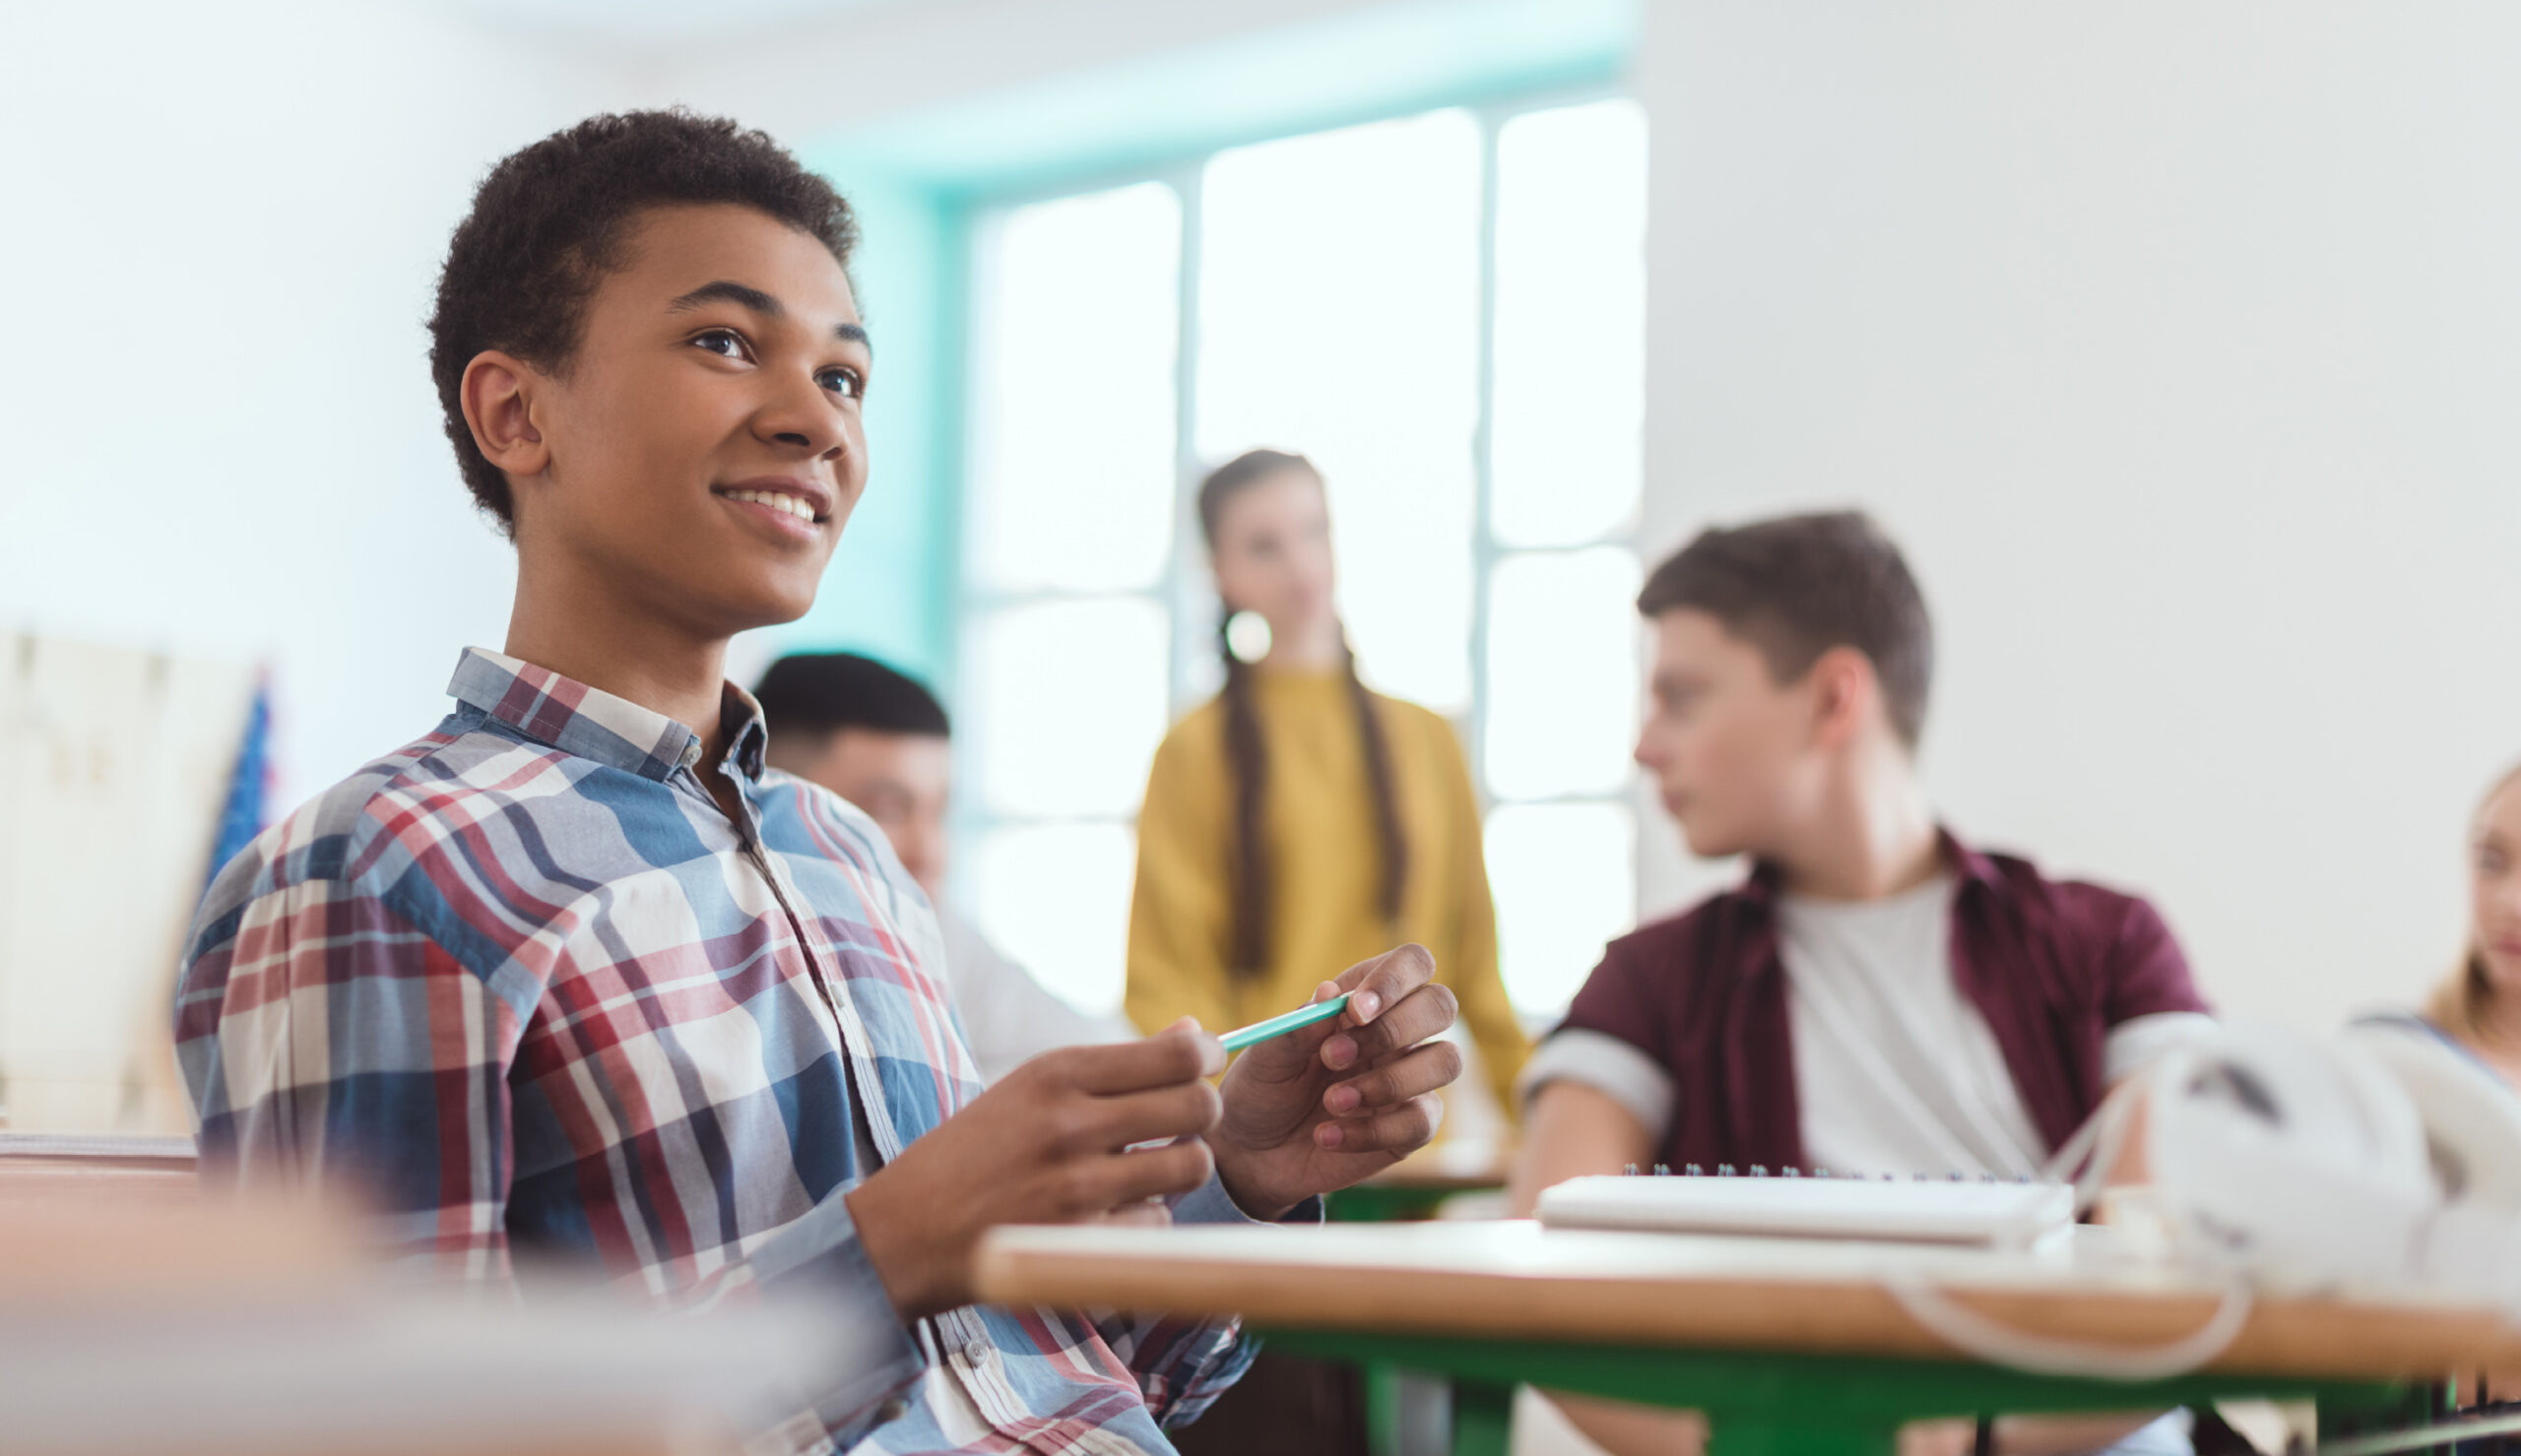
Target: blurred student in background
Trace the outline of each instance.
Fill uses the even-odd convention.
[[[1141,813],[1129,940],[1127,1011],[1138,1026],[1165,1026],[1188,1014],[1212,1031],[1233,1028],[1306,1003],[1321,982],[1317,961],[1350,947],[1415,940],[1432,951],[1438,980],[1453,989],[1501,1119],[1528,1046],[1501,983],[1479,811],[1465,760],[1451,727],[1433,712],[1370,692],[1361,682],[1333,602],[1334,567],[1324,480],[1303,456],[1254,450],[1217,469],[1198,491],[1199,518],[1223,608],[1224,691],[1176,725],[1157,749]],[[1292,1450],[1333,1456],[1367,1451],[1362,1388],[1352,1368],[1263,1351],[1245,1379],[1201,1423],[1178,1433],[1185,1456],[1256,1456]],[[1265,622],[1265,651],[1236,639]]]
[[[768,726],[768,765],[833,791],[870,815],[936,909],[945,954],[944,975],[981,1072],[992,1083],[1033,1056],[1058,1047],[1133,1040],[1135,1032],[1116,1018],[1088,1017],[1043,987],[944,904],[952,762],[948,716],[923,684],[874,660],[849,653],[787,655],[770,665],[754,692]]]
[[[1164,1026],[1187,1014],[1211,1030],[1228,1029],[1304,1004],[1318,986],[1321,957],[1413,939],[1433,952],[1439,981],[1452,988],[1489,1085],[1504,1108],[1528,1047],[1501,981],[1478,810],[1465,759],[1450,724],[1430,711],[1372,692],[1361,683],[1333,601],[1334,568],[1325,482],[1304,456],[1256,449],[1221,466],[1200,485],[1198,514],[1225,616],[1219,639],[1227,676],[1222,693],[1179,722],[1157,749],[1142,809],[1129,938],[1127,1011],[1137,1026]],[[1254,621],[1265,624],[1265,652],[1235,642]]]
[[[2208,1026],[2182,955],[2161,918],[2142,899],[2044,876],[2027,860],[1972,850],[1937,823],[1915,765],[1932,674],[1933,635],[1925,603],[1899,550],[1865,516],[1843,513],[1784,518],[1706,532],[1653,572],[1638,601],[1655,638],[1648,716],[1636,751],[1696,855],[1749,857],[1746,883],[1615,941],[1525,1071],[1529,1126],[1511,1194],[1515,1212],[1529,1213],[1542,1189],[1570,1177],[1660,1163],[1889,1173],[2030,1175],[2143,1060]],[[1621,1453],[1695,1449],[1696,1418],[1571,1400],[1566,1409],[1593,1438]],[[2010,1450],[2090,1450],[2127,1435],[2133,1421],[2004,1423],[1999,1441]],[[2184,1427],[2144,1431],[2154,1449],[2185,1447]]]
[[[2422,1020],[2432,1030],[2477,1056],[2508,1084],[2521,1089],[2521,766],[2514,767],[2490,790],[2472,821],[2469,839],[2471,924],[2468,946],[2453,974],[2436,986],[2424,1005]]]

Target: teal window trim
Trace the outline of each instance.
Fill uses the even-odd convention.
[[[969,341],[968,285],[977,220],[995,209],[1154,177],[1174,184],[1195,209],[1196,173],[1206,157],[1226,148],[1460,105],[1488,115],[1614,95],[1634,50],[1643,0],[1412,0],[1023,87],[810,142],[799,150],[859,205],[865,236],[857,264],[862,308],[881,351],[869,409],[872,483],[809,614],[770,635],[777,650],[864,650],[926,678],[952,702],[960,670]]]

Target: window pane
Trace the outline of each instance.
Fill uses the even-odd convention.
[[[1133,834],[1118,823],[1001,828],[978,837],[966,878],[975,924],[997,945],[1050,989],[1089,1015],[1118,1012],[1124,989],[1128,907],[1133,866]]]
[[[1177,471],[1175,431],[1180,209],[1172,189],[1150,183],[1013,209],[981,241],[976,304],[972,522],[970,537],[977,582],[1000,590],[1112,590],[1151,586],[1161,576],[1170,543]]]
[[[976,744],[981,795],[990,812],[1020,816],[1125,816],[1135,812],[1155,749],[1167,725],[1166,630],[1159,605],[1148,598],[1123,598],[1035,603],[989,612],[980,621],[971,658],[971,708],[963,720]]]
[[[1492,458],[1492,527],[1499,541],[1513,545],[1575,545],[1628,529],[1639,502],[1644,407],[1646,171],[1646,128],[1642,109],[1633,101],[1618,100],[1525,114],[1500,132]]]
[[[1478,130],[1467,114],[1452,110],[1223,152],[1206,166],[1203,185],[1196,448],[1212,464],[1260,444],[1308,454],[1327,476],[1339,551],[1339,604],[1366,674],[1384,689],[1449,713],[1468,703],[1474,509],[1472,448],[1476,414],[1480,162]]]
[[[1488,718],[1484,739],[1486,777],[1491,793],[1506,799],[1615,792],[1630,777],[1642,669],[1636,598],[1641,582],[1637,557],[1625,548],[1598,547],[1580,551],[1511,555],[1499,563],[1492,578]]]
[[[1636,832],[1631,810],[1618,802],[1503,806],[1489,814],[1485,843],[1491,884],[1498,910],[1502,976],[1511,998],[1521,1012],[1547,1015],[1562,1011],[1599,959],[1606,941],[1634,925]]]

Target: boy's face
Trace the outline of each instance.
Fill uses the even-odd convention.
[[[578,351],[564,375],[539,377],[530,417],[549,454],[541,474],[514,481],[520,553],[562,552],[696,634],[719,636],[802,616],[868,476],[861,398],[873,361],[845,272],[815,238],[744,206],[711,205],[652,209],[634,225],[624,267],[601,281],[590,303]]]
[[[1716,616],[1684,607],[1654,617],[1654,655],[1648,691],[1649,708],[1634,758],[1652,775],[1664,806],[1678,822],[1692,853],[1704,856],[1776,854],[1816,794],[1822,771],[1815,748],[1816,707],[1810,673],[1800,682],[1779,684],[1757,647],[1730,633]]]

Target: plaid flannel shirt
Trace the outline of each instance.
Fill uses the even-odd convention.
[[[207,1164],[240,1179],[346,1178],[381,1203],[400,1247],[442,1270],[505,1281],[514,1251],[570,1251],[675,1304],[786,1286],[809,1290],[860,1355],[765,1444],[813,1450],[1133,1453],[1171,1449],[1157,1428],[1196,1417],[1250,1360],[1233,1325],[966,1306],[906,1327],[864,1254],[842,1194],[980,1092],[981,1081],[947,998],[936,918],[876,829],[837,796],[765,768],[759,708],[731,684],[721,714],[746,822],[731,823],[699,779],[700,738],[671,719],[512,659],[474,649],[462,657],[449,689],[461,705],[435,731],[361,770],[270,829],[215,878],[190,935],[176,998],[176,1040]],[[1243,1220],[1215,1180],[1176,1204],[1179,1222]]]

